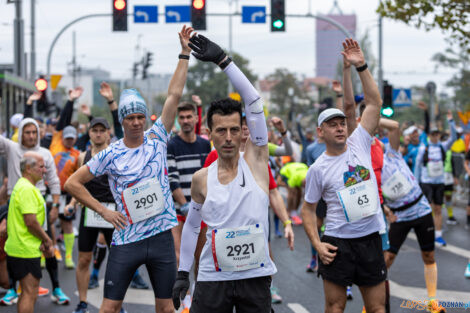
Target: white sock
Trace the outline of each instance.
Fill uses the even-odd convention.
[[[184,299],[183,302],[183,307],[186,308],[190,308],[191,306],[191,296],[187,294]]]
[[[441,237],[442,237],[442,230],[436,230],[435,233],[436,238]]]

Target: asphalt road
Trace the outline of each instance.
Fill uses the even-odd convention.
[[[272,238],[272,247],[278,271],[274,278],[274,282],[283,298],[283,304],[273,305],[276,313],[307,313],[324,312],[324,298],[322,284],[322,280],[312,273],[305,273],[306,266],[310,259],[310,249],[308,240],[302,226],[295,226],[295,251],[289,251],[285,240],[281,238]],[[447,247],[437,249],[436,256],[438,267],[438,285],[437,298],[443,301],[460,301],[466,303],[470,302],[470,279],[465,279],[463,275],[467,262],[470,257],[470,230],[465,230],[463,226],[465,221],[465,212],[463,208],[455,208],[455,214],[460,223],[455,226],[447,226],[444,235],[448,243]],[[389,273],[389,277],[391,281],[391,302],[392,312],[414,312],[419,310],[401,307],[404,300],[423,300],[427,299],[423,271],[423,265],[418,245],[413,233],[409,235]],[[39,298],[36,305],[36,312],[56,313],[61,312],[72,312],[78,301],[75,282],[75,272],[64,268],[63,264],[59,263],[61,285],[64,291],[72,300],[69,306],[60,306],[53,304],[48,296]],[[126,298],[124,307],[129,313],[154,312],[153,297],[152,291],[145,291],[129,289]],[[354,300],[347,302],[346,312],[361,312],[363,304],[358,287],[353,287]],[[88,296],[90,312],[97,312],[102,298],[102,288],[89,291]],[[43,270],[42,286],[50,288],[50,283],[47,272]],[[16,312],[16,306],[10,307],[0,307],[0,313]],[[466,309],[448,309],[447,312],[464,312]],[[145,268],[140,268],[147,282],[148,278]],[[101,280],[104,275],[104,268],[100,271]],[[73,255],[76,261],[77,255],[76,248]],[[5,292],[0,287],[0,297]]]

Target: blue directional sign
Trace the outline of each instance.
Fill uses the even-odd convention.
[[[242,6],[242,23],[266,23],[266,7],[264,6]]]
[[[158,23],[158,6],[152,6],[148,5],[150,6],[134,6],[134,23]]]
[[[411,89],[406,89],[403,88],[399,89],[393,89],[392,100],[393,98],[393,105],[396,107],[407,107],[412,105]]]
[[[189,22],[191,21],[190,12],[190,6],[188,5],[179,5],[177,6],[167,6],[165,7],[165,11],[166,23],[182,23]]]

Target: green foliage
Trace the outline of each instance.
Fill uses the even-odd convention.
[[[382,16],[403,22],[418,28],[424,27],[426,31],[437,28],[450,33],[449,42],[453,43],[457,43],[469,53],[470,51],[470,30],[468,21],[470,20],[470,5],[469,0],[382,0],[377,10]]]
[[[277,68],[274,72],[266,77],[267,80],[275,83],[270,92],[270,102],[275,105],[269,109],[274,113],[285,119],[290,115],[291,119],[296,112],[303,112],[311,106],[311,101],[305,92],[302,87],[302,83],[297,74],[291,72],[285,68]],[[302,106],[299,102],[308,102],[308,106]]]
[[[186,98],[189,100],[192,94],[199,95],[204,106],[206,106],[215,100],[228,97],[228,86],[229,82],[226,74],[219,70],[216,64],[198,61],[197,64],[189,68],[188,73],[186,86],[187,90]],[[249,61],[237,53],[233,53],[231,58],[252,83],[256,83],[257,77],[249,68]]]
[[[432,59],[436,64],[436,68],[440,66],[457,69],[459,70],[445,85],[454,89],[454,95],[452,99],[459,110],[470,111],[470,57],[466,49],[463,48],[457,52],[449,48],[443,53],[438,53],[434,55]]]

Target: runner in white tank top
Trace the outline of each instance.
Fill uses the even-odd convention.
[[[180,305],[180,298],[184,297],[189,286],[189,272],[194,260],[194,254],[202,219],[208,225],[207,240],[200,258],[199,271],[190,312],[206,312],[231,313],[235,307],[237,313],[260,312],[271,312],[270,276],[277,272],[276,268],[269,256],[268,241],[268,190],[269,180],[268,165],[267,131],[262,102],[258,93],[248,80],[220,47],[203,36],[199,35],[190,41],[194,54],[199,60],[215,62],[225,72],[245,103],[245,112],[251,140],[247,141],[244,155],[240,157],[239,148],[242,136],[241,123],[242,114],[240,103],[229,98],[212,102],[208,112],[208,124],[210,135],[219,156],[217,161],[207,168],[197,171],[193,176],[191,190],[192,201],[182,234],[179,269],[177,279],[173,291],[173,300],[176,310]]]

